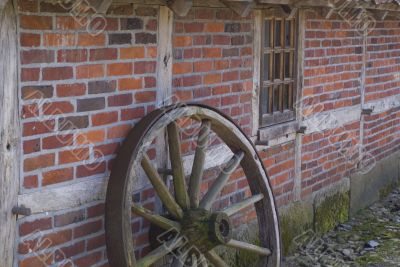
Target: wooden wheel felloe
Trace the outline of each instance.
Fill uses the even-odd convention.
[[[171,266],[195,266],[206,266],[210,263],[217,267],[228,266],[215,250],[216,246],[224,246],[253,253],[260,256],[260,266],[280,266],[281,254],[278,220],[272,191],[263,165],[252,143],[234,122],[219,112],[206,106],[189,104],[191,105],[171,106],[153,111],[139,122],[131,132],[122,146],[114,163],[107,190],[106,209],[106,236],[108,257],[111,266],[125,267],[150,266],[168,255],[174,254]],[[233,152],[233,156],[223,167],[218,176],[202,198],[200,191],[206,157],[208,138],[213,131]],[[230,176],[240,164],[248,182],[252,196],[219,211],[213,211],[211,208]],[[135,259],[131,222],[131,216],[140,216],[152,223],[151,233],[162,232],[169,233],[158,246],[153,246],[153,250],[140,259]],[[230,217],[251,205],[255,207],[259,229],[260,245],[250,244],[232,238],[232,223]],[[193,163],[190,175],[186,176],[182,160],[180,133],[176,121],[182,118],[189,118],[201,122]],[[140,169],[143,170],[163,205],[165,212],[156,213],[132,201],[133,186]],[[165,130],[166,130],[172,180],[172,190],[166,184],[155,165],[149,158],[147,151],[154,141]],[[186,254],[178,254],[189,246],[190,248]]]

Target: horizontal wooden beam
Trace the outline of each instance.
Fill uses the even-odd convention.
[[[230,0],[229,1],[223,0],[222,2],[228,7],[236,13],[242,17],[247,17],[252,10],[255,5],[255,2],[252,0],[243,1],[233,0],[234,1]]]

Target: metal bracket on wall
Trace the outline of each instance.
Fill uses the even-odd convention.
[[[299,130],[295,132],[298,134],[305,134],[305,132],[307,129],[307,127],[305,126],[300,126]]]
[[[20,215],[27,216],[31,215],[31,209],[24,206],[16,206],[12,208],[12,213],[16,215]]]
[[[361,114],[364,115],[368,115],[368,116],[372,114],[373,113],[373,109],[371,108],[367,108],[369,109],[362,109]]]

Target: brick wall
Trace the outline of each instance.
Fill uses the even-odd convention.
[[[43,2],[21,0],[19,4],[20,70],[20,82],[23,161],[21,168],[21,194],[38,192],[44,189],[64,188],[78,182],[105,179],[109,175],[114,157],[122,140],[139,119],[155,108],[157,88],[157,54],[158,6],[133,4],[112,5],[105,18],[75,20],[69,12],[74,12],[74,7],[54,5]],[[306,120],[317,114],[334,114],[338,111],[357,110],[361,113],[361,104],[398,96],[398,23],[392,22],[378,23],[378,28],[368,37],[365,70],[365,95],[363,99],[363,38],[341,18],[326,19],[309,11],[306,15],[304,39],[304,84],[299,102]],[[208,104],[229,115],[250,135],[252,131],[253,63],[253,17],[241,18],[227,8],[205,8],[195,7],[184,17],[175,17],[173,33],[173,92],[175,101],[192,101]],[[378,161],[399,149],[399,108],[395,107],[341,123],[320,125],[320,131],[313,130],[299,137],[301,144],[298,148],[296,139],[272,147],[260,148],[260,154],[269,174],[278,205],[282,207],[297,199],[296,193],[304,199],[354,173],[357,169],[360,148]],[[61,264],[71,261],[78,266],[107,266],[104,236],[104,201],[95,201],[76,208],[36,214],[19,220],[16,265],[33,266],[41,261]],[[249,196],[248,184],[240,168],[232,176],[215,206],[221,207]],[[132,222],[137,255],[144,255],[148,250],[149,223],[136,217]],[[154,208],[154,191],[148,186],[135,192],[134,199],[150,209]],[[233,219],[237,226],[255,218],[254,209],[249,209]],[[207,170],[202,188],[208,189],[219,168]],[[188,137],[183,144],[184,154],[191,154],[195,148],[194,141]],[[216,138],[212,145],[217,146],[221,142]],[[96,32],[104,26],[106,31]]]
[[[157,22],[158,7],[135,5],[131,4],[112,6],[104,20],[100,18],[91,18],[88,13],[82,18],[76,18],[71,15],[77,8],[69,5],[65,7],[37,1],[20,1],[19,8],[20,40],[20,57],[21,75],[20,79],[23,158],[21,185],[20,193],[29,193],[43,189],[64,187],[84,180],[103,179],[109,175],[111,164],[120,143],[137,120],[154,108],[156,95]],[[20,266],[33,266],[37,254],[44,254],[43,258],[47,261],[62,262],[65,258],[70,259],[78,266],[106,265],[104,241],[104,203],[94,202],[73,210],[65,210],[35,215],[19,220],[19,245],[17,253],[17,260]],[[100,31],[104,26],[106,31]]]

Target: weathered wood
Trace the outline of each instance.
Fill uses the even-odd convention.
[[[247,251],[250,252],[265,256],[267,256],[271,255],[271,250],[267,248],[265,248],[255,245],[240,241],[236,240],[231,240],[225,245],[229,247]]]
[[[164,6],[160,6],[159,12],[158,27],[158,43],[157,76],[157,105],[162,106],[172,104],[172,74],[173,52],[172,46],[173,18],[174,16],[172,11],[168,7]]]
[[[243,209],[263,199],[265,197],[261,194],[260,194],[253,196],[242,201],[224,209],[222,212],[226,213],[229,216],[231,216]]]
[[[156,262],[166,255],[171,252],[176,248],[180,246],[183,242],[182,237],[180,238],[174,239],[162,245],[156,249],[151,252],[147,255],[138,261],[136,262],[135,267],[148,267],[152,264]]]
[[[138,215],[146,219],[152,223],[166,230],[174,229],[175,230],[180,231],[181,227],[179,223],[168,219],[164,217],[154,213],[151,211],[141,206],[134,204],[132,204],[132,211]]]
[[[217,253],[213,251],[208,251],[210,252],[205,253],[205,257],[210,261],[210,263],[216,267],[229,267],[224,261]]]
[[[16,217],[12,212],[13,207],[17,206],[17,201],[19,185],[19,164],[21,161],[19,157],[19,141],[20,131],[18,115],[18,90],[17,61],[18,57],[17,50],[17,28],[16,24],[17,20],[15,10],[13,6],[12,1],[0,0],[0,134],[1,138],[0,149],[0,247],[0,266],[12,266],[14,249],[14,244],[16,233]]]
[[[186,16],[193,5],[193,0],[167,0],[167,4],[168,6],[173,12],[179,16]]]
[[[255,2],[251,0],[245,1],[238,1],[226,0],[221,1],[228,7],[232,10],[237,14],[242,17],[247,17],[250,13],[255,5]]]
[[[180,136],[179,129],[175,122],[171,122],[167,127],[168,137],[169,151],[172,171],[173,173],[173,180],[176,200],[180,207],[184,209],[188,209],[189,205],[189,197],[187,191],[184,172],[182,159],[181,148]]]
[[[92,4],[94,5],[94,9],[95,9],[97,13],[102,14],[106,14],[113,1],[114,0],[104,0],[100,1],[96,1],[93,3]]]
[[[209,189],[203,198],[200,203],[200,207],[204,209],[209,210],[211,207],[214,201],[228,180],[231,173],[232,174],[233,173],[240,163],[244,156],[244,151],[240,151],[236,153],[223,169],[215,181]]]
[[[146,154],[142,158],[141,164],[143,168],[154,188],[163,203],[169,212],[176,218],[183,218],[183,212],[179,205],[178,205],[165,184],[152,164],[150,160]]]
[[[190,204],[191,208],[197,208],[199,205],[200,191],[200,187],[204,170],[204,166],[206,154],[207,144],[209,140],[209,136],[211,125],[210,120],[204,120],[202,123],[197,142],[197,145],[193,162],[192,172],[190,178],[189,184],[189,188]]]

